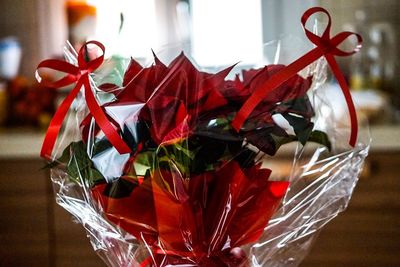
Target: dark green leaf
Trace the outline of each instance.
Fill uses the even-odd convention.
[[[328,148],[329,152],[331,149],[331,143],[327,134],[324,132],[317,130],[316,130],[311,133],[308,141],[310,142],[314,142],[320,144],[321,144]]]
[[[289,114],[282,114],[283,116],[289,123],[293,128],[295,133],[296,133],[297,138],[302,145],[306,145],[305,144],[308,140],[314,126],[314,125],[310,120],[303,117],[293,115]]]
[[[307,95],[305,95],[305,96],[287,101],[282,103],[277,106],[275,112],[273,113],[289,113],[296,114],[308,119],[312,118],[315,114],[313,108]]]
[[[95,141],[94,145],[93,146],[93,156],[97,155],[111,148],[112,148],[112,144],[105,138],[102,138],[102,139]]]
[[[246,168],[250,167],[254,165],[254,160],[257,155],[255,152],[246,148],[243,148],[239,154],[235,157],[235,159],[239,164],[242,168]]]
[[[282,145],[284,145],[294,141],[297,141],[297,137],[292,135],[282,136],[280,136],[272,134],[273,135],[271,135],[274,141],[275,145],[276,152]]]
[[[45,166],[41,168],[42,170],[46,169],[50,169],[59,166],[61,164],[67,165],[66,164],[68,163],[70,156],[70,149],[69,151],[70,146],[68,146],[63,152],[61,156],[61,157],[54,161],[46,164]]]
[[[138,186],[137,182],[126,180],[128,179],[126,179],[121,178],[117,180],[107,184],[104,190],[103,194],[106,196],[113,198],[121,198],[128,197],[134,189],[134,188]]]
[[[84,183],[89,186],[96,184],[105,180],[101,173],[95,168],[86,151],[86,145],[81,141],[77,142],[72,142],[63,152],[61,157],[55,161],[47,165],[46,168],[52,168],[62,164],[66,166],[66,170],[71,180],[77,183]]]

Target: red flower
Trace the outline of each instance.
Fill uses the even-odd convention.
[[[218,91],[223,85],[225,77],[231,71],[232,67],[215,74],[211,74],[198,71],[184,54],[182,53],[167,67],[155,57],[155,64],[143,69],[136,61],[132,60],[126,72],[124,79],[124,88],[116,96],[116,101],[106,104],[111,106],[141,103],[145,103],[140,113],[139,118],[133,118],[133,120],[143,120],[148,123],[153,141],[158,144],[171,141],[171,136],[176,136],[175,132],[179,131],[181,134],[180,138],[186,138],[198,117],[205,112],[219,108],[227,104],[225,97]]]
[[[252,93],[275,73],[286,66],[280,65],[270,65],[261,69],[242,71],[243,81],[237,76],[234,81],[225,81],[226,75],[231,71],[232,67],[225,69],[218,73],[212,74],[198,71],[182,52],[169,66],[164,65],[155,55],[155,63],[149,67],[145,68],[132,59],[124,77],[123,88],[118,89],[109,85],[101,86],[105,91],[110,90],[115,94],[116,100],[103,106],[106,110],[115,107],[122,107],[128,105],[136,106],[137,112],[132,112],[131,117],[118,118],[108,115],[108,117],[118,129],[122,129],[124,124],[135,125],[139,121],[145,121],[151,136],[151,140],[156,144],[176,142],[190,136],[196,127],[208,120],[220,117],[222,112],[224,116],[237,111]],[[291,110],[291,105],[280,105],[294,99],[304,97],[312,82],[311,77],[305,79],[296,75],[280,86],[279,90],[274,90],[253,112],[247,121],[250,125],[243,128],[247,130],[276,127],[271,114],[287,112],[299,113],[295,110]],[[92,117],[88,116],[82,123],[83,137],[88,134],[88,123]],[[298,114],[307,118],[312,115],[312,109],[310,114]]]
[[[242,70],[242,82],[237,75],[235,80],[227,82],[220,92],[228,99],[234,100],[241,106],[254,91],[268,80],[273,75],[287,66],[283,65],[268,65],[259,69]],[[305,79],[298,75],[295,75],[271,93],[267,98],[263,100],[263,106],[267,104],[272,105],[304,96],[310,87],[312,82],[312,78],[311,76]]]
[[[230,161],[216,171],[205,172],[189,179],[183,179],[178,171],[168,170],[157,170],[151,178],[146,178],[141,185],[136,185],[129,196],[117,199],[104,196],[105,185],[98,185],[92,189],[93,196],[100,205],[108,219],[147,244],[153,249],[152,253],[161,253],[163,261],[179,261],[185,263],[188,259],[197,262],[208,261],[217,255],[223,253],[229,260],[229,253],[222,251],[230,251],[235,248],[257,241],[285,193],[289,182],[277,182],[267,181],[271,171],[267,169],[260,169],[259,165],[244,170],[234,161]]]

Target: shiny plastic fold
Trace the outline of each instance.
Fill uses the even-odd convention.
[[[117,68],[111,60],[93,63],[104,50],[97,42],[91,42],[92,50],[85,48],[77,53],[66,48],[66,60],[77,69],[48,62],[40,66],[69,73],[63,84],[79,84],[73,101],[61,117],[64,125],[55,131],[56,143],[42,151],[48,159],[57,203],[65,209],[85,228],[93,248],[109,266],[298,266],[304,258],[320,230],[347,207],[369,149],[369,139],[365,123],[358,123],[358,137],[354,147],[347,143],[355,124],[346,117],[336,117],[336,107],[331,106],[328,95],[324,91],[328,63],[322,56],[282,82],[255,105],[238,129],[232,125],[241,109],[253,95],[278,74],[286,71],[287,65],[276,62],[250,68],[240,64],[208,72],[202,71],[182,52],[170,62],[162,61],[162,53],[155,53],[153,62],[145,67],[132,58],[126,68]],[[272,58],[284,60],[284,48],[279,46]],[[289,172],[283,173],[274,163],[284,161]]]

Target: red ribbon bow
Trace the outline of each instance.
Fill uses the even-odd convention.
[[[315,48],[286,67],[274,75],[254,92],[243,105],[237,114],[232,123],[233,128],[239,131],[247,118],[260,102],[272,92],[289,79],[307,66],[323,56],[325,57],[342,90],[348,107],[351,125],[351,131],[349,140],[349,144],[354,147],[357,139],[358,131],[358,125],[355,107],[348,87],[344,77],[334,57],[335,56],[349,56],[357,52],[361,47],[362,39],[359,34],[351,32],[341,32],[332,38],[330,37],[331,23],[331,17],[327,10],[320,7],[315,7],[307,10],[303,15],[301,19],[305,33],[309,40],[317,46]],[[310,16],[319,12],[326,14],[328,18],[328,24],[325,30],[321,36],[316,35],[306,28],[306,23]],[[338,48],[339,45],[351,36],[355,36],[357,40],[357,46],[350,52],[344,51]]]
[[[64,61],[52,59],[42,61],[38,66],[36,72],[37,80],[42,84],[48,87],[57,89],[77,82],[73,89],[60,105],[51,121],[44,140],[41,151],[41,157],[51,159],[52,152],[59,132],[65,117],[73,101],[83,86],[85,98],[90,112],[101,129],[110,142],[120,154],[130,153],[131,149],[127,145],[110,122],[102,109],[97,102],[90,85],[89,74],[101,66],[104,60],[105,47],[100,42],[94,41],[89,41],[80,50],[78,54],[78,66],[76,66]],[[54,82],[43,80],[37,71],[41,68],[46,68],[66,73],[67,75],[60,79]],[[85,47],[90,44],[94,44],[102,50],[102,55],[90,61],[86,62],[85,57]]]

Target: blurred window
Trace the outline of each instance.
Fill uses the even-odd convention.
[[[304,37],[300,22],[300,18],[303,12],[309,7],[316,4],[317,0],[301,1],[283,0],[144,0],[86,0],[96,6],[98,15],[96,38],[105,44],[109,54],[117,54],[139,58],[151,58],[151,48],[157,52],[161,51],[165,54],[172,54],[165,57],[172,59],[178,50],[184,49],[187,54],[192,56],[198,64],[204,67],[225,66],[239,62],[243,65],[255,65],[263,61],[264,51],[263,43],[280,38],[284,35],[292,35]],[[166,53],[167,49],[176,51]]]
[[[256,62],[262,59],[262,23],[261,0],[192,0],[191,3],[193,31],[192,34],[192,42],[193,56],[199,64],[204,66],[227,65],[240,61],[245,62]]]
[[[97,8],[97,15],[96,38],[105,44],[109,53],[116,53],[124,56],[143,57],[151,53],[150,48],[154,48],[159,46],[157,22],[156,19],[156,11],[155,0],[93,0],[91,1]]]

